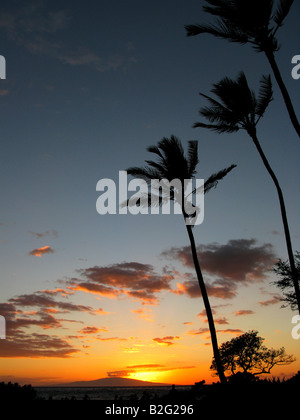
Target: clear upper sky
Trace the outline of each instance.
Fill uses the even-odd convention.
[[[220,343],[250,329],[258,330],[268,346],[282,347],[299,358],[299,341],[291,339],[291,309],[280,309],[279,290],[269,284],[275,278],[269,269],[277,258],[287,259],[287,255],[276,191],[249,137],[244,133],[218,135],[192,126],[199,118],[198,109],[206,104],[198,92],[209,94],[212,85],[225,76],[234,78],[243,69],[253,90],[258,91],[260,76],[271,72],[265,56],[255,52],[248,46],[233,44],[206,35],[187,38],[183,25],[207,21],[211,18],[202,12],[203,0],[172,1],[103,0],[1,1],[0,12],[0,54],[6,58],[6,80],[0,80],[1,192],[0,222],[1,242],[1,313],[7,318],[7,339],[0,342],[0,378],[41,383],[88,379],[116,375],[163,382],[192,383],[203,378],[210,380],[211,352],[201,298],[195,288],[194,270],[190,262],[187,237],[182,217],[162,215],[99,215],[96,211],[96,182],[103,177],[118,180],[119,171],[131,166],[142,166],[150,156],[145,148],[172,134],[178,136],[186,147],[187,140],[199,140],[199,162],[197,178],[203,178],[234,163],[238,166],[205,197],[205,222],[194,230],[215,314]],[[258,137],[284,191],[294,251],[300,249],[299,140],[291,125],[277,85],[273,80],[274,99],[258,126]],[[292,78],[292,56],[300,54],[299,3],[295,3],[278,35],[281,48],[276,57],[298,117],[300,81]],[[296,372],[300,369],[299,360],[290,366],[277,369],[277,375]]]

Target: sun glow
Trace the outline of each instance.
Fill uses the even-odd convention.
[[[131,374],[130,377],[131,379],[135,379],[143,381],[154,382],[163,382],[163,380],[161,377],[162,373],[158,372],[145,371],[142,371]]]

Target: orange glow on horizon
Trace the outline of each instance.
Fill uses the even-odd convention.
[[[90,360],[76,357],[72,359],[30,359],[26,358],[6,359],[6,363],[1,370],[2,375],[7,375],[5,381],[17,382],[22,385],[29,384],[33,386],[45,386],[62,385],[66,383],[78,381],[90,381],[108,377],[107,366],[108,368],[108,360],[104,360],[102,366],[106,366],[106,368],[99,368],[99,358],[97,361],[93,356]],[[154,368],[136,369],[136,371],[120,373],[117,377],[132,379],[149,382],[171,385],[185,385],[190,386],[197,382],[204,380],[206,384],[210,384],[214,382],[218,382],[218,377],[212,375],[208,365],[187,369],[176,369],[171,366],[164,365],[164,368]],[[287,379],[296,374],[298,368],[292,364],[289,366],[284,366],[284,371],[281,366],[275,367],[271,375],[266,378],[276,377],[282,379]],[[23,363],[26,359],[26,364]]]
[[[164,379],[161,377],[163,374],[164,373],[152,371],[154,372],[148,371],[141,371],[136,373],[128,375],[129,380],[130,379],[134,379],[143,381],[150,382],[164,383]]]

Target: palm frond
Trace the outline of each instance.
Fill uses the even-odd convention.
[[[205,128],[213,130],[219,133],[231,133],[236,132],[240,129],[244,129],[249,132],[255,127],[260,119],[264,114],[268,105],[272,100],[272,85],[270,76],[263,76],[260,81],[259,97],[257,98],[254,91],[249,88],[248,82],[244,73],[240,72],[236,80],[225,77],[219,82],[213,85],[212,93],[213,91],[220,101],[214,99],[207,95],[200,94],[209,101],[212,106],[202,107],[199,112],[201,116],[207,119],[210,124],[198,122],[193,125],[194,128]]]
[[[191,178],[195,175],[196,171],[196,168],[199,162],[198,155],[198,141],[194,141],[196,140],[192,141],[189,141],[188,144],[188,164],[189,178]]]
[[[225,77],[217,83],[213,85],[214,87],[211,91],[220,98],[225,107],[229,110],[236,116],[236,119],[241,120],[250,113],[253,106],[253,98],[247,82],[247,80],[243,72],[240,72],[238,76],[237,80],[230,79],[229,77]]]
[[[250,90],[245,74],[240,72],[237,79],[235,80],[225,77],[213,86],[212,92],[218,97],[219,101],[218,101],[207,95],[202,94],[200,95],[207,99],[212,106],[201,107],[200,114],[204,117],[211,123],[216,123],[205,127],[214,129],[220,132],[234,132],[241,128],[245,127],[249,122],[254,123],[255,121],[255,116],[256,98],[254,92]],[[205,125],[195,125],[198,127]]]
[[[204,193],[206,193],[217,186],[218,182],[222,179],[233,169],[238,165],[232,164],[231,166],[224,169],[218,172],[213,174],[205,181],[204,186]]]
[[[199,122],[195,123],[194,122],[193,128],[206,128],[215,131],[219,133],[233,133],[239,131],[240,127],[237,125],[216,124],[206,124]]]
[[[205,25],[193,24],[188,24],[190,25],[185,25],[184,27],[186,31],[186,35],[189,36],[195,36],[204,33],[209,33],[206,26]]]
[[[237,95],[240,102],[236,104],[240,110],[240,114],[243,120],[243,122],[247,124],[250,119],[251,124],[255,124],[255,110],[257,105],[257,101],[256,96],[254,91],[250,89],[247,79],[244,72],[240,72],[240,73],[237,79],[237,89],[238,93]]]
[[[242,44],[249,42],[249,38],[247,34],[243,33],[240,29],[233,26],[225,23],[221,20],[217,19],[217,25],[198,25],[200,24],[185,25],[186,33],[187,36],[194,36],[205,33],[210,34],[219,38],[230,40],[232,42],[236,42]]]
[[[150,185],[152,180],[157,179],[159,180],[166,179],[170,181],[174,179],[180,179],[181,181],[192,178],[198,161],[197,148],[197,142],[193,141],[189,142],[189,147],[188,151],[189,155],[187,160],[181,141],[175,136],[171,134],[170,138],[163,137],[156,146],[150,146],[147,150],[157,155],[157,160],[146,160],[147,166],[145,167],[131,167],[127,169],[127,174],[143,179]]]
[[[161,159],[165,159],[164,158],[161,152],[157,146],[153,145],[154,146],[149,146],[147,149],[147,151],[158,155]]]
[[[212,106],[213,107],[205,107],[201,108],[201,112],[200,112],[202,115],[202,109],[203,111],[205,110],[210,111],[208,110],[213,110],[214,113],[219,113],[225,116],[228,112],[229,112],[227,104],[225,103],[226,107],[220,102],[209,96],[202,93],[200,93],[201,96],[208,100]],[[220,95],[216,84],[215,84],[213,89],[210,91],[216,94],[222,101],[222,102],[226,102],[224,97]],[[228,118],[230,117],[228,114]]]
[[[145,160],[145,161],[148,165],[156,170],[156,174],[158,175],[159,173],[159,178],[166,178],[167,174],[167,169],[165,165],[163,165],[163,164],[148,160]]]
[[[141,193],[140,192],[138,200],[133,202],[131,198],[128,199],[119,204],[120,208],[130,207],[137,206],[137,203],[141,208],[145,208],[150,206],[151,204],[151,194],[147,193]]]
[[[131,167],[126,169],[127,173],[128,174],[134,177],[136,177],[140,178],[144,180],[149,184],[151,181],[151,179],[157,179],[160,177],[160,173],[158,171],[148,167],[142,168],[144,167]]]
[[[167,178],[171,179],[178,178],[182,180],[189,177],[188,161],[185,156],[183,147],[181,142],[176,136],[172,135],[168,138],[164,137],[158,144],[159,149],[161,150],[164,156],[164,162],[167,173],[168,171],[169,177]]]
[[[266,76],[262,76],[262,78],[260,82],[260,87],[259,94],[256,106],[256,110],[255,113],[260,117],[262,117],[266,110],[269,104],[273,99],[273,95],[272,84],[270,75]]]
[[[151,146],[148,151],[155,153],[160,160],[164,159],[165,165],[152,161],[146,161],[148,167],[131,167],[127,169],[128,174],[142,179],[147,182],[148,190],[141,186],[139,194],[133,194],[132,197],[120,204],[121,207],[132,207],[133,214],[139,213],[143,213],[142,208],[147,207],[151,208],[151,213],[157,213],[157,211],[152,212],[155,207],[166,205],[170,207],[170,201],[174,201],[174,206],[179,204],[180,211],[184,216],[186,222],[193,227],[197,222],[197,218],[200,213],[201,209],[197,200],[195,205],[188,197],[195,192],[199,192],[203,193],[208,192],[211,188],[216,187],[217,183],[229,173],[236,165],[231,166],[210,176],[206,183],[196,183],[199,187],[191,193],[189,188],[183,180],[187,179],[191,180],[194,176],[198,162],[198,142],[194,140],[188,142],[188,149],[186,157],[180,140],[173,135],[170,139],[164,138],[159,142],[157,146]],[[180,167],[183,163],[183,169]],[[149,193],[149,186],[151,187]]]
[[[207,0],[205,1],[212,6],[203,6],[203,10],[211,15],[218,16],[222,21],[228,25],[232,25],[237,28],[242,32],[252,37],[255,37],[255,32],[260,29],[268,27],[272,14],[273,0],[215,0],[213,1]]]
[[[288,14],[292,5],[294,1],[295,0],[280,0],[274,15],[273,19],[277,26],[276,30],[281,26],[282,26],[284,20]]]
[[[217,37],[242,44],[249,43],[258,51],[277,51],[279,48],[275,35],[276,31],[279,26],[274,30],[271,24],[273,7],[273,0],[206,0],[207,5],[203,6],[203,10],[215,17],[215,21],[210,24],[199,24],[185,25],[187,36],[194,36],[200,34],[207,33]],[[276,25],[281,25],[291,6],[292,0],[280,0],[280,4],[274,18]]]
[[[204,117],[209,121],[213,123],[217,122],[218,124],[231,125],[235,125],[239,123],[239,119],[235,113],[229,109],[225,108],[211,107],[202,107],[199,112],[200,115]]]
[[[182,145],[180,141],[176,136],[172,135],[171,134],[170,138],[164,137],[158,142],[158,148],[162,150],[165,154],[171,151],[171,155],[175,153],[176,154],[184,155],[184,151]]]
[[[207,95],[200,93],[201,96],[208,100],[208,102],[213,106],[205,106],[200,109],[199,114],[207,119],[212,123],[216,122],[220,125],[237,125],[239,122],[239,118],[236,113],[232,109],[232,104],[230,104],[226,98],[228,95],[224,95],[218,90],[217,85],[214,85],[214,89],[210,90],[213,92],[221,99],[224,104]],[[229,96],[231,102],[231,95],[229,95]]]

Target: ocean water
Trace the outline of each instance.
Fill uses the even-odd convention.
[[[49,400],[62,400],[66,399],[85,400],[85,399],[92,400],[133,400],[131,401],[138,400],[151,399],[157,396],[160,397],[168,394],[171,390],[171,386],[149,387],[144,387],[138,386],[140,387],[35,387],[38,399]],[[176,390],[187,390],[191,388],[188,386],[177,386]]]

